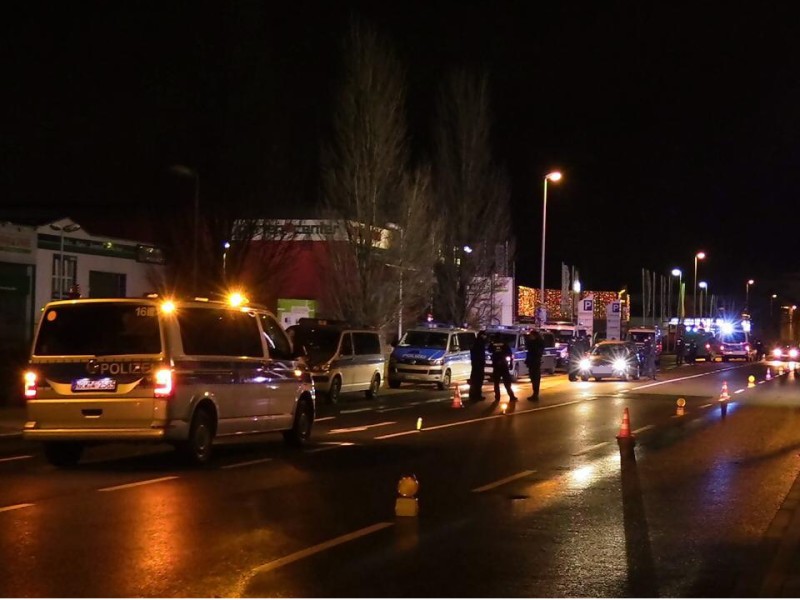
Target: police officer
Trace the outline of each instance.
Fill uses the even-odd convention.
[[[687,361],[686,359],[687,364],[695,364],[697,356],[697,343],[693,338],[689,343],[687,351]]]
[[[580,361],[590,349],[589,347],[588,338],[585,334],[580,336],[573,338],[569,346],[568,363],[567,367],[568,377],[569,381],[576,381],[578,377]]]
[[[656,378],[656,364],[655,360],[656,351],[654,342],[652,338],[648,337],[645,342],[644,347],[645,370],[646,376],[651,377],[654,381]]]
[[[469,401],[475,401],[484,400],[485,398],[482,394],[482,386],[485,379],[486,351],[486,343],[487,337],[486,332],[482,330],[477,335],[475,342],[470,350],[471,364],[471,369],[469,395]]]
[[[532,329],[528,335],[526,341],[527,351],[525,363],[528,369],[529,374],[532,386],[532,395],[527,399],[530,401],[538,401],[540,388],[541,376],[541,364],[545,346],[543,337],[538,330]]]
[[[504,341],[498,340],[490,343],[490,348],[492,367],[492,377],[494,388],[494,401],[499,403],[500,397],[500,380],[502,380],[509,397],[509,402],[516,402],[517,400],[511,387],[511,377],[509,369],[509,364],[513,355],[510,346]]]
[[[685,342],[682,336],[678,336],[676,340],[675,348],[676,356],[676,365],[682,365],[684,361],[685,346]]]

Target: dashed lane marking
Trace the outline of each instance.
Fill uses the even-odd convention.
[[[19,455],[21,456],[17,456],[2,458],[1,457],[0,462],[7,462],[32,458],[32,455]]]
[[[526,470],[521,472],[485,485],[480,487],[474,488],[471,492],[478,493],[499,487],[513,481],[526,477],[534,473],[534,470]]]
[[[337,417],[333,416],[328,416],[326,417],[316,418],[315,417],[314,422],[318,422],[330,420],[333,420]]]
[[[654,424],[650,424],[648,425],[647,425],[632,431],[633,434],[637,434],[650,429],[654,428],[655,426]]]
[[[332,434],[348,433],[365,431],[371,428],[382,427],[395,424],[397,423],[393,421],[383,422],[369,425],[346,428],[336,429],[332,429],[327,433]]]
[[[225,469],[230,469],[268,462],[272,460],[271,458],[263,458],[265,459],[260,459],[243,462],[231,464],[229,465],[225,465],[220,468]]]
[[[578,456],[586,454],[592,451],[600,448],[605,446],[609,444],[609,442],[602,442],[584,449],[578,452],[572,454],[572,456]]]
[[[170,480],[177,479],[179,476],[168,476],[149,480],[147,480],[99,489],[98,491],[104,492],[113,491],[146,485],[157,483]]]
[[[24,508],[34,506],[34,504],[28,503],[24,503],[22,504],[12,505],[4,507],[0,507],[0,512],[5,512]]]
[[[337,443],[330,445],[325,445],[324,447],[316,448],[306,451],[307,454],[317,453],[326,451],[333,450],[344,447],[354,446],[356,444],[352,442],[340,442],[342,443]]]

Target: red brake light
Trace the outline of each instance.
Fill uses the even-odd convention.
[[[35,398],[37,394],[37,375],[34,371],[29,371],[24,373],[24,394],[26,398]]]
[[[160,369],[155,372],[154,381],[155,379],[154,396],[157,398],[164,398],[171,397],[173,393],[173,378],[171,369]]]

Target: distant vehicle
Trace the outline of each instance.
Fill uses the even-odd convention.
[[[640,350],[644,349],[645,343],[648,338],[652,339],[655,345],[656,359],[656,364],[659,364],[663,348],[663,337],[661,329],[656,326],[652,327],[636,327],[630,328],[626,334],[625,340],[631,342],[635,343]]]
[[[692,343],[694,343],[696,348],[696,360],[705,361],[713,360],[713,348],[716,341],[716,337],[712,332],[701,329],[691,329],[687,328],[683,336],[685,344],[685,356],[688,358],[690,354],[689,350]]]
[[[389,360],[388,383],[390,388],[398,388],[403,382],[416,383],[434,383],[441,390],[449,388],[453,380],[462,381],[468,380],[471,370],[470,350],[477,337],[477,331],[431,323],[426,323],[407,330],[392,352]]]
[[[556,356],[556,369],[567,371],[569,360],[569,348],[578,335],[588,335],[586,328],[579,328],[576,324],[569,322],[550,322],[544,324],[541,328],[542,333],[549,332],[553,337],[553,347],[546,347],[546,354],[552,354]]]
[[[487,328],[486,331],[489,343],[499,341],[507,342],[512,351],[512,358],[509,370],[513,382],[518,381],[520,377],[529,375],[526,360],[527,354],[526,337],[532,328],[519,325],[499,326]],[[549,354],[546,352],[542,358],[541,369],[543,373],[554,374],[556,366],[556,357],[554,353]],[[493,369],[487,348],[487,361],[485,371],[487,378],[492,377]],[[545,347],[549,343],[554,344],[552,334],[547,333],[545,339]]]
[[[292,339],[296,351],[301,351],[311,371],[316,391],[327,395],[330,402],[334,403],[338,401],[341,393],[352,392],[364,392],[367,398],[375,398],[379,392],[386,362],[379,333],[375,330],[353,327],[345,322],[311,318],[301,318],[298,323],[287,328],[287,332]]]
[[[615,378],[625,380],[636,380],[640,379],[643,366],[642,356],[635,343],[624,341],[604,341],[595,345],[586,358],[582,359],[579,366],[579,375],[582,381],[588,381],[591,376],[597,381],[607,378]]]
[[[771,346],[768,356],[769,360],[793,362],[800,360],[800,349],[796,342],[788,341],[781,341]]]
[[[710,360],[718,360],[726,362],[729,360],[734,359],[749,361],[753,360],[755,353],[755,349],[750,345],[748,332],[739,326],[728,323],[723,323],[718,329],[714,339],[710,344],[709,352],[710,356]]]

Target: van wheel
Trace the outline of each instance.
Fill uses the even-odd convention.
[[[328,398],[330,402],[336,404],[339,400],[341,391],[342,383],[341,379],[337,374],[332,381],[328,394]]]
[[[588,382],[589,380],[589,376],[585,376],[585,375],[580,377],[581,381]]]
[[[47,461],[54,466],[63,468],[74,467],[79,461],[82,455],[84,447],[82,444],[70,442],[49,442],[44,444],[44,451]]]
[[[518,382],[519,378],[519,365],[515,364],[513,369],[510,374],[511,376],[511,381],[515,383]]]
[[[443,390],[449,388],[451,384],[451,373],[449,369],[445,371],[442,381],[437,383],[438,390]]]
[[[388,384],[391,389],[396,389],[400,387],[401,383],[399,380],[388,379]]]
[[[310,403],[306,400],[302,400],[298,403],[292,428],[283,432],[284,441],[289,445],[297,447],[304,445],[310,438],[313,422],[313,409]]]
[[[204,409],[199,409],[195,414],[192,420],[188,440],[181,442],[178,446],[178,451],[183,457],[191,463],[197,465],[203,465],[209,463],[212,453],[212,447],[214,435],[213,419],[208,410]]]
[[[577,381],[578,377],[577,374],[573,373],[569,373],[568,376],[568,380],[572,382]]]
[[[378,395],[380,387],[381,379],[379,374],[375,373],[372,378],[369,389],[365,391],[366,397],[370,399],[374,398]]]

